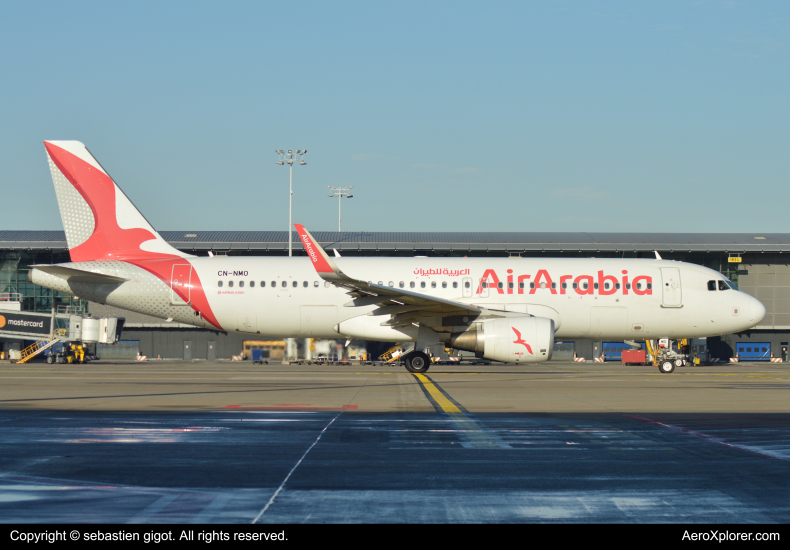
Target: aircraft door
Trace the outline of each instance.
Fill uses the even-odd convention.
[[[207,361],[216,361],[216,340],[207,340]]]
[[[171,304],[176,305],[186,305],[190,303],[191,277],[192,266],[188,264],[176,264],[172,266],[171,277]]]
[[[663,305],[667,307],[680,307],[682,304],[682,297],[680,275],[679,268],[661,268],[662,280],[662,297]]]
[[[473,285],[473,281],[471,277],[465,277],[462,281],[462,296],[465,298],[471,298],[474,290]]]

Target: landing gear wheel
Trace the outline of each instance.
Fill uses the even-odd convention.
[[[430,359],[428,355],[422,352],[411,352],[405,359],[405,366],[408,371],[414,373],[423,373],[427,372],[430,366]]]
[[[674,363],[675,367],[680,367],[684,366],[684,360],[682,359],[675,359]]]
[[[671,361],[667,360],[662,362],[659,366],[659,371],[666,374],[671,373],[674,371],[675,367],[674,363]]]

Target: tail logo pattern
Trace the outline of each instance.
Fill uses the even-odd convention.
[[[220,325],[213,313],[196,271],[188,289],[181,285],[171,285],[171,274],[174,265],[187,263],[190,256],[172,247],[158,234],[115,183],[82,143],[75,141],[46,141],[45,143],[72,262],[85,262],[107,260],[119,260],[139,267],[155,275],[208,322],[221,329]]]

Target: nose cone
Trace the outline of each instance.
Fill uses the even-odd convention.
[[[749,306],[749,321],[752,326],[759,324],[765,317],[766,313],[766,309],[764,305],[760,301],[755,298],[751,298]]]

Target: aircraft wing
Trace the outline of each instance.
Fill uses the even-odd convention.
[[[439,298],[402,289],[380,285],[351,277],[342,272],[308,231],[302,225],[294,224],[307,253],[320,277],[338,287],[346,289],[354,299],[345,306],[355,307],[378,305],[378,309],[373,311],[368,315],[388,315],[399,316],[386,324],[394,325],[403,322],[417,314],[436,315],[462,315],[476,317],[487,314],[490,310],[472,305]],[[490,312],[497,316],[511,316],[506,312]]]

